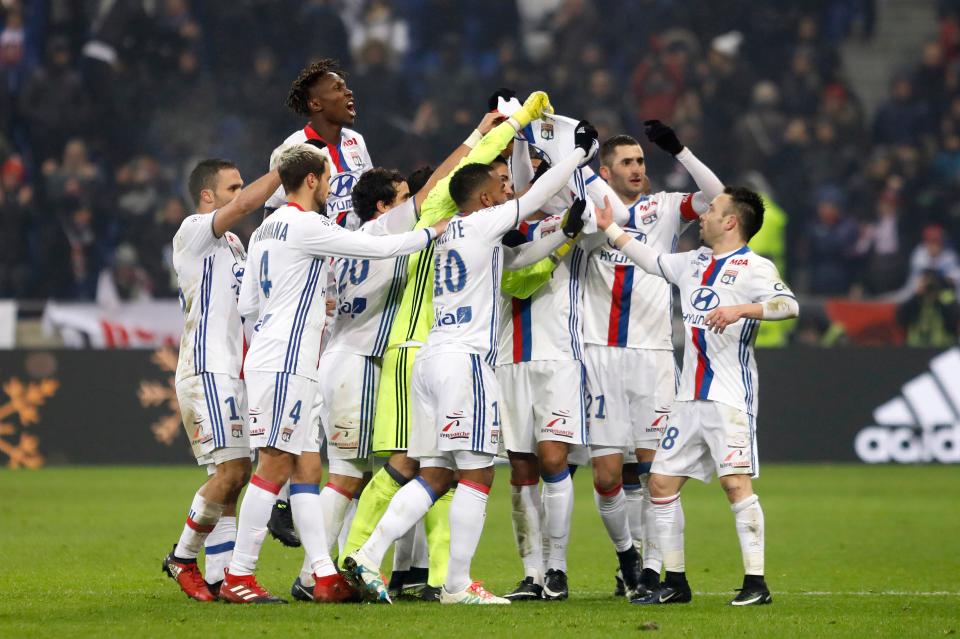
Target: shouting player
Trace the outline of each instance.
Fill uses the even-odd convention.
[[[318,444],[321,439],[317,423],[309,419],[317,384],[317,357],[324,320],[324,295],[317,294],[325,275],[326,256],[382,259],[410,253],[428,246],[446,224],[429,229],[382,237],[346,231],[316,212],[326,204],[330,168],[326,156],[314,147],[303,143],[285,151],[279,158],[278,172],[290,202],[266,219],[252,236],[247,264],[249,274],[241,288],[239,304],[240,314],[257,319],[245,367],[252,445],[260,450],[260,460],[241,506],[235,552],[220,591],[220,598],[233,603],[281,603],[258,584],[253,574],[276,495],[289,478],[294,520],[315,576],[314,599],[318,601],[342,601],[352,594],[332,563],[326,543],[319,483],[321,472]]]
[[[784,320],[798,316],[798,303],[771,261],[752,252],[747,243],[762,226],[764,209],[760,196],[744,188],[728,187],[710,203],[709,210],[699,219],[703,248],[679,254],[663,253],[642,243],[613,223],[610,209],[597,210],[598,224],[616,247],[649,274],[663,278],[679,289],[685,333],[684,360],[681,381],[669,426],[662,435],[651,471],[649,486],[659,532],[665,580],[657,590],[635,599],[634,603],[686,603],[693,597],[685,575],[683,535],[684,521],[679,491],[689,477],[709,482],[715,472],[731,504],[741,549],[745,574],[740,592],[730,603],[739,606],[771,603],[772,599],[764,578],[764,516],[757,497],[752,490],[752,477],[758,474],[755,419],[757,411],[757,371],[753,343],[760,320]]]
[[[589,433],[597,507],[616,551],[628,599],[658,586],[660,569],[648,500],[644,499],[646,522],[629,519],[622,475],[625,451],[638,462],[640,484],[646,483],[657,442],[669,418],[675,390],[675,366],[672,353],[671,294],[668,284],[639,270],[605,240],[588,257],[585,291],[584,350],[588,389]],[[682,162],[701,190],[692,194],[661,192],[646,196],[644,152],[635,138],[620,134],[604,141],[600,153],[600,180],[591,175],[586,186],[595,204],[600,205],[604,195],[619,202],[628,214],[623,230],[660,253],[673,252],[680,232],[708,208],[710,200],[724,189],[719,179],[678,141],[672,129],[655,120],[645,123],[648,138]],[[645,538],[643,573],[638,579],[639,554],[633,543],[634,536]]]
[[[409,454],[420,462],[418,475],[397,492],[388,509],[367,542],[344,561],[359,586],[383,601],[388,601],[378,567],[389,544],[416,523],[451,486],[458,471],[459,483],[450,508],[450,562],[440,598],[441,603],[482,604],[508,604],[510,600],[493,595],[470,577],[470,567],[482,530],[488,494],[494,477],[493,461],[499,445],[501,408],[498,383],[492,369],[497,357],[497,335],[500,287],[503,268],[517,268],[543,259],[566,239],[558,233],[517,249],[505,249],[500,242],[505,233],[536,213],[566,182],[596,143],[596,131],[584,121],[578,129],[575,150],[549,171],[521,198],[508,202],[503,182],[487,164],[469,164],[458,170],[450,182],[450,193],[460,211],[439,240],[434,261],[433,293],[434,319],[424,350],[414,363],[413,386],[414,415]]]
[[[188,188],[198,212],[185,219],[173,239],[173,264],[177,274],[180,300],[185,319],[176,372],[176,390],[185,430],[198,463],[207,466],[212,475],[194,496],[180,539],[162,566],[188,596],[201,601],[214,601],[236,533],[235,511],[237,499],[250,474],[250,449],[246,410],[246,393],[240,376],[243,357],[243,327],[237,304],[246,255],[241,241],[228,231],[244,217],[260,207],[280,182],[276,171],[272,171],[241,191],[243,184],[239,171],[233,163],[213,158],[200,162],[189,175]],[[207,584],[199,573],[196,558],[206,538],[217,527],[217,543],[206,548]]]

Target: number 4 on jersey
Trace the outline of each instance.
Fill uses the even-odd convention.
[[[268,266],[268,251],[264,251],[260,261],[259,278],[260,284],[264,297],[269,298],[270,292],[272,285],[269,279]]]

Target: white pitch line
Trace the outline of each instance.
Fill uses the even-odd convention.
[[[908,597],[960,597],[960,592],[946,591],[913,592],[907,591],[809,591],[793,592],[772,590],[772,595],[791,596],[852,596],[871,597],[875,596]],[[704,596],[733,596],[735,591],[723,592],[704,592],[694,591],[693,595]],[[581,591],[577,594],[592,595],[609,595],[609,591]],[[573,593],[578,593],[574,589]]]

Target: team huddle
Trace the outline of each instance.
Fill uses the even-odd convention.
[[[726,186],[660,121],[645,122],[646,138],[679,161],[697,185],[697,193],[650,193],[643,150],[635,138],[618,134],[602,142],[591,124],[555,114],[546,93],[535,91],[521,104],[509,90],[497,90],[476,130],[435,169],[423,168],[408,177],[373,165],[362,136],[349,128],[356,118],[354,97],[333,60],[320,60],[303,71],[292,86],[287,105],[309,121],[273,152],[268,173],[244,188],[238,169],[226,160],[203,160],[190,174],[189,189],[198,211],[184,220],[172,243],[185,321],[175,382],[183,420],[197,461],[210,475],[194,496],[180,538],[162,566],[188,596],[201,601],[284,603],[257,583],[254,571],[279,499],[286,503],[305,557],[290,594],[303,602],[391,601],[400,595],[451,604],[506,604],[526,600],[562,600],[569,596],[566,558],[574,495],[572,476],[583,464],[592,466],[595,504],[615,550],[617,594],[638,605],[691,602],[684,562],[684,520],[679,491],[688,477],[707,482],[716,474],[732,507],[745,573],[735,606],[772,602],[764,577],[764,518],[751,481],[759,472],[756,437],[757,371],[752,345],[760,321],[796,318],[799,304],[770,261],[752,252],[747,244],[763,223],[763,200],[748,189]],[[510,460],[513,528],[524,573],[515,590],[498,597],[470,576],[498,456]],[[679,290],[684,338],[682,371],[675,370],[671,286]],[[269,212],[245,246],[229,229],[265,205]],[[698,223],[702,248],[675,254],[679,235]],[[381,566],[391,546],[395,555],[389,583]],[[329,463],[323,487],[322,443]]]

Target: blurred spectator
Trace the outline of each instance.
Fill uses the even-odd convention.
[[[946,241],[943,228],[936,225],[929,225],[923,229],[921,244],[914,249],[910,257],[909,274],[906,284],[897,296],[900,301],[918,293],[923,274],[929,271],[936,272],[949,287],[957,288],[960,284],[960,258],[955,250],[946,246]]]
[[[889,100],[880,106],[874,120],[874,141],[880,144],[914,143],[926,131],[926,118],[927,110],[924,105],[915,100],[913,86],[907,77],[898,77],[892,84]]]
[[[807,256],[807,267],[810,273],[810,284],[811,292],[821,295],[841,296],[848,293],[852,281],[854,249],[857,237],[857,228],[855,223],[843,213],[843,196],[838,188],[830,186],[820,188],[817,196],[816,219],[809,227],[806,240]]]
[[[49,202],[55,205],[66,198],[73,198],[93,202],[99,199],[102,180],[100,169],[89,160],[86,143],[78,137],[68,140],[63,149],[62,163],[58,164],[54,159],[47,160],[42,166],[45,194]]]
[[[784,74],[780,84],[784,110],[792,115],[809,115],[815,112],[819,99],[822,83],[818,72],[813,62],[813,53],[806,48],[795,51],[791,59],[789,70]]]
[[[29,209],[33,201],[33,188],[25,183],[25,171],[20,157],[15,155],[8,158],[0,166],[0,218],[3,222],[3,231],[0,235],[0,297],[19,297],[28,296],[29,268],[27,262],[27,247],[24,240],[27,236],[29,221]]]
[[[906,345],[916,347],[930,347],[943,348],[956,344],[960,335],[960,311],[953,285],[945,280],[938,270],[928,269],[919,273],[915,291],[910,299],[897,308],[897,319],[907,333]]]
[[[906,269],[903,226],[906,222],[900,212],[899,191],[899,179],[891,178],[890,183],[877,200],[875,218],[861,226],[860,236],[857,242],[856,251],[863,263],[863,272],[862,283],[868,293],[875,295],[897,290],[904,280]]]
[[[62,228],[69,259],[69,275],[61,294],[67,298],[94,300],[96,293],[97,279],[103,262],[97,241],[97,236],[93,222],[93,213],[89,205],[79,201],[74,201],[67,211],[62,223]]]
[[[81,77],[72,67],[72,58],[67,40],[55,36],[49,42],[45,64],[34,72],[27,81],[20,97],[20,112],[28,123],[35,157],[42,160],[58,156],[63,148],[64,140],[84,132],[88,122],[87,100]]]
[[[145,270],[140,266],[137,252],[130,244],[121,244],[116,249],[111,267],[101,271],[97,280],[96,300],[101,306],[113,307],[122,302],[150,301],[151,297],[152,284]]]
[[[350,37],[350,47],[355,58],[359,58],[361,53],[368,42],[377,41],[383,44],[387,49],[385,59],[389,66],[395,69],[400,67],[402,62],[410,47],[408,25],[406,20],[396,15],[392,4],[387,0],[368,0],[359,21],[352,27]]]
[[[738,173],[762,168],[767,166],[771,159],[777,155],[782,145],[783,132],[788,119],[779,108],[779,93],[774,83],[765,81],[757,84],[753,90],[752,105],[737,122],[734,131],[734,136]]]

